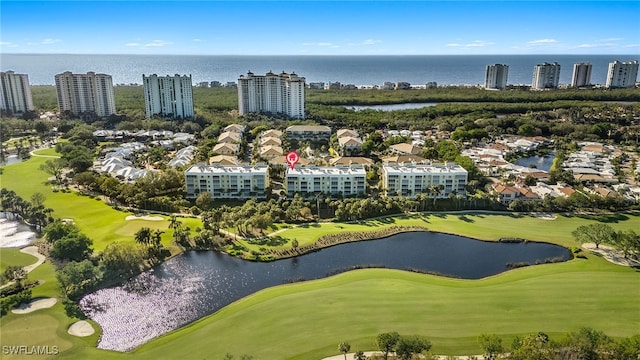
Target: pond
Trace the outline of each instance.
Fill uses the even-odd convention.
[[[533,164],[538,169],[543,170],[548,172],[552,165],[553,161],[555,157],[555,152],[552,152],[544,156],[537,155],[529,157],[521,158],[515,161],[515,164],[521,166],[528,167]]]
[[[385,104],[362,106],[347,106],[346,108],[357,111],[367,110],[388,111],[404,110],[425,108],[426,107],[430,107],[438,105],[437,103],[403,103],[399,104]]]
[[[102,327],[103,333],[97,347],[104,349],[128,351],[148,341],[212,313],[241,298],[266,288],[289,282],[322,278],[356,267],[380,267],[427,272],[468,279],[477,279],[497,274],[510,269],[509,264],[534,264],[550,260],[565,261],[572,257],[566,248],[551,244],[532,242],[509,243],[481,241],[447,234],[424,232],[408,232],[381,239],[342,244],[298,257],[270,262],[250,262],[212,251],[198,252],[187,252],[169,260],[153,270],[143,273],[121,286],[99,290],[84,297],[80,302],[81,309]]]

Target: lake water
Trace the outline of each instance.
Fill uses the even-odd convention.
[[[389,111],[404,110],[425,108],[426,107],[430,107],[438,105],[437,103],[404,103],[400,104],[386,104],[363,106],[349,106],[346,108],[358,111],[366,110]]]
[[[555,157],[555,152],[542,156],[537,155],[529,157],[521,158],[515,161],[515,164],[521,166],[528,167],[533,164],[538,169],[543,170],[548,172],[552,165],[553,161]]]
[[[469,279],[477,279],[501,273],[509,269],[508,263],[525,263],[534,264],[551,258],[566,260],[571,257],[570,252],[563,247],[544,243],[509,243],[485,242],[447,234],[420,232],[410,232],[376,240],[343,244],[294,258],[264,263],[246,261],[216,252],[188,252],[171,259],[154,269],[134,278],[121,286],[99,290],[84,297],[80,302],[80,307],[91,318],[100,324],[103,332],[98,344],[99,348],[121,351],[128,351],[152,339],[210,314],[239,299],[263,289],[293,281],[322,278],[358,266],[372,266],[406,270],[411,269]]]

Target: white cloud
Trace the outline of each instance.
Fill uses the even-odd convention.
[[[527,42],[527,45],[530,46],[535,46],[548,45],[557,43],[557,40],[548,38],[543,39],[535,40]]]
[[[61,42],[63,40],[57,39],[48,38],[44,39],[39,43],[45,45],[57,43]]]
[[[195,38],[191,40],[194,42],[203,42],[206,40],[198,39],[200,38]]]
[[[173,44],[172,42],[168,42],[163,40],[153,40],[152,42],[142,45],[145,47],[160,47]]]
[[[607,42],[605,43],[611,42],[615,42],[623,40],[623,38],[609,38],[605,39],[596,40],[593,42]]]
[[[468,47],[466,48],[475,47],[482,47],[496,44],[493,42],[489,42],[481,40],[476,40],[474,41],[466,44],[456,43],[449,43],[445,45],[448,47]]]
[[[304,46],[315,46],[326,47],[335,46],[333,43],[329,42],[306,42],[308,43],[303,43]]]
[[[640,44],[627,44],[629,45],[625,45],[622,47],[627,48],[636,47],[640,47]]]
[[[9,46],[13,44],[10,42],[6,42],[2,41],[1,43],[0,41],[0,46]]]
[[[162,47],[164,46],[173,44],[173,42],[170,42],[162,40],[154,40],[148,43],[142,43],[136,42],[126,43],[125,46],[130,47]]]
[[[362,42],[362,45],[373,45],[377,44],[382,43],[382,40],[372,39],[367,39]]]

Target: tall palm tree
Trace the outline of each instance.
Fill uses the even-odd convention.
[[[151,229],[146,227],[143,227],[134,234],[136,243],[146,245],[150,244],[151,240]]]
[[[346,353],[350,351],[350,344],[346,342],[343,342],[339,344],[338,350],[344,354],[344,356],[345,360],[347,359],[346,357]]]

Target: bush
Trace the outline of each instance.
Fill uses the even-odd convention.
[[[14,307],[22,303],[27,303],[31,301],[31,297],[32,293],[30,289],[27,289],[17,294],[6,297],[0,299],[0,316],[4,316]]]

